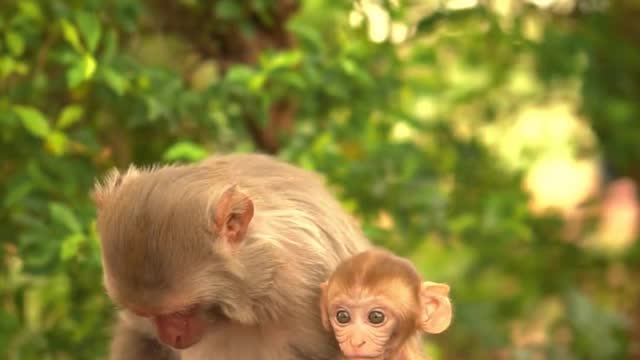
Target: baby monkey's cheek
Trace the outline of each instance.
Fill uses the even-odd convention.
[[[338,327],[334,328],[335,335],[338,342],[342,343],[348,340],[351,335],[350,334],[352,331],[351,327],[347,326],[345,327]]]
[[[380,346],[384,346],[389,340],[392,334],[394,329],[391,327],[383,327],[379,328],[371,327],[367,331],[366,338],[373,344]]]

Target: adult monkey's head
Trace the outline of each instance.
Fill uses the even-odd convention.
[[[194,166],[173,166],[146,170],[131,168],[123,174],[114,171],[96,186],[93,195],[98,211],[97,224],[101,242],[105,287],[110,298],[121,307],[135,314],[149,319],[154,324],[159,340],[175,349],[185,349],[197,343],[211,326],[229,321],[250,325],[255,323],[270,310],[260,308],[254,300],[268,296],[270,282],[279,263],[268,243],[250,238],[254,227],[256,206],[250,195],[238,184],[213,181],[209,178],[210,168]]]

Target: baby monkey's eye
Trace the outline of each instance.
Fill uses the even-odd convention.
[[[385,319],[385,314],[380,311],[371,311],[368,316],[368,319],[370,323],[375,324],[379,324],[383,323]]]
[[[341,310],[336,313],[336,320],[341,324],[345,324],[349,322],[350,322],[351,319],[349,314],[348,312],[344,310]]]

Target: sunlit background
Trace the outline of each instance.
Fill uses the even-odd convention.
[[[640,2],[596,0],[414,0],[362,1],[280,0],[121,0],[51,1],[23,0],[0,2],[0,258],[0,359],[105,359],[113,310],[101,287],[100,258],[89,191],[95,178],[111,167],[162,162],[192,162],[217,152],[263,151],[325,175],[332,189],[374,242],[413,260],[426,278],[451,284],[455,313],[453,325],[444,333],[428,337],[425,352],[435,359],[640,359],[640,306],[637,184],[640,174]]]

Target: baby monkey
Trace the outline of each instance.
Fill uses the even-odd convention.
[[[450,288],[445,284],[424,281],[411,262],[382,249],[375,249],[362,252],[342,262],[327,281],[321,284],[321,317],[324,328],[333,332],[342,352],[344,360],[413,360],[424,359],[420,346],[420,332],[435,334],[445,331],[449,327],[452,317],[452,306],[448,297]]]

